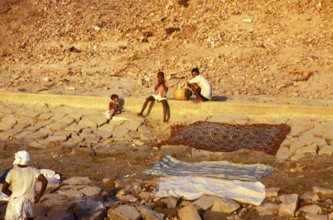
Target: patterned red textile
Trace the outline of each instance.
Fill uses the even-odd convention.
[[[199,121],[189,125],[176,125],[171,127],[171,137],[167,140],[162,142],[160,145],[187,145],[191,147],[204,150],[217,152],[218,151],[234,151],[243,148],[264,152],[273,155],[275,155],[281,144],[286,137],[286,136],[290,131],[290,126],[286,124],[279,124],[275,125],[271,124],[261,124],[239,125],[215,122]]]

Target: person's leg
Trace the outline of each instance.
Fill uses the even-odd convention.
[[[197,85],[199,84],[193,83],[195,84],[190,84],[190,87],[195,95],[196,95],[196,100],[193,102],[201,102],[204,100],[202,100],[200,92],[201,92],[201,88]]]
[[[163,122],[166,122],[167,120],[167,100],[161,100],[161,102],[163,106]]]
[[[138,116],[143,116],[143,113],[145,109],[147,106],[147,105],[150,101],[154,101],[155,100],[153,96],[149,96],[148,99],[147,97],[143,105],[141,110],[138,114]]]

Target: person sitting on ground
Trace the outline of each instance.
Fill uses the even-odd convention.
[[[45,191],[48,183],[47,179],[42,175],[38,169],[28,166],[28,162],[30,161],[30,154],[26,151],[18,151],[15,155],[15,159],[13,164],[17,164],[17,167],[12,168],[9,172],[2,187],[2,192],[9,196],[10,196],[9,202],[6,210],[5,219],[33,219],[33,212],[32,203],[38,203]],[[35,193],[36,180],[41,181],[42,185],[40,192],[36,196]]]
[[[111,98],[111,101],[109,103],[109,109],[107,113],[106,112],[106,116],[108,119],[112,119],[113,116],[118,114],[122,114],[121,113],[120,107],[118,102],[119,98],[117,94],[112,94],[110,98]]]
[[[211,86],[206,78],[201,75],[200,76],[199,69],[197,68],[193,68],[191,72],[193,79],[192,79],[187,82],[187,86],[192,89],[193,92],[196,96],[196,100],[194,100],[194,103],[198,103],[200,102],[207,101],[211,100],[212,96],[212,90]]]
[[[150,101],[154,101],[161,102],[163,106],[163,122],[167,122],[167,105],[168,107],[166,96],[168,89],[168,85],[166,80],[164,76],[164,73],[160,71],[159,73],[158,71],[157,77],[154,82],[153,87],[153,95],[149,96],[145,101],[140,112],[138,114],[139,116],[143,116],[143,113],[147,105]]]

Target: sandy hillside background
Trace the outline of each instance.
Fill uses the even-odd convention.
[[[49,0],[45,1],[29,0],[1,0],[0,5],[0,72],[1,76],[0,89],[9,91],[43,92],[100,95],[108,95],[115,92],[122,96],[144,96],[148,93],[151,82],[159,70],[165,71],[172,89],[182,86],[190,74],[190,70],[197,66],[212,83],[214,96],[247,96],[260,95],[328,99],[333,97],[331,82],[333,77],[332,53],[333,37],[333,0],[250,1],[208,0],[125,0],[101,0],[97,1],[77,0]]]

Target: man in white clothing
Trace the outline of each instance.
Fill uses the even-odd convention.
[[[2,192],[10,196],[9,202],[6,211],[5,220],[18,220],[33,219],[33,214],[32,203],[36,203],[40,201],[40,199],[45,191],[48,183],[47,179],[41,174],[39,170],[28,166],[28,162],[30,161],[30,154],[26,151],[18,151],[15,155],[15,159],[13,164],[18,166],[10,170],[6,178],[2,188]],[[40,192],[35,196],[35,187],[37,180],[42,181],[42,187]],[[12,190],[8,189],[11,187]]]
[[[211,86],[206,78],[201,75],[200,76],[199,69],[197,68],[193,68],[191,72],[193,79],[187,82],[187,86],[191,88],[193,92],[196,96],[196,100],[193,102],[195,103],[204,102],[202,101],[207,101],[211,100],[212,96],[212,90]]]

